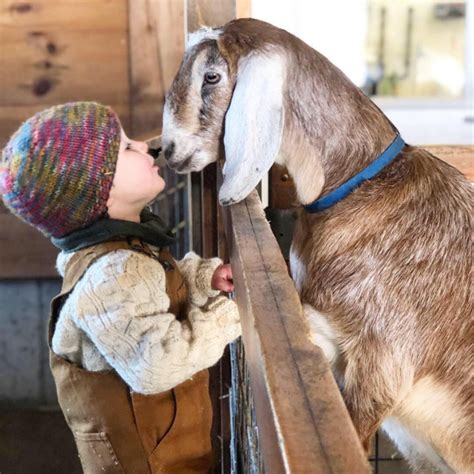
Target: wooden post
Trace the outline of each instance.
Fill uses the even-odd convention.
[[[165,93],[178,69],[184,50],[184,0],[177,1],[169,0],[128,0],[129,36],[130,100],[131,136],[135,138],[144,138],[155,135],[161,130],[163,108]]]
[[[226,252],[225,237],[222,223],[221,212],[218,206],[217,193],[217,169],[216,164],[212,164],[199,174],[192,177],[192,196],[200,196],[200,201],[193,200],[193,216],[200,216],[200,239],[194,238],[195,250],[200,251],[204,257],[209,258],[217,255],[226,260]],[[230,363],[228,350],[218,365],[211,369],[211,397],[213,401],[214,418],[213,423],[213,445],[215,456],[215,472],[230,473],[230,450],[229,402],[228,398],[230,382]],[[222,0],[218,2],[211,0],[188,0],[186,13],[187,25],[187,33],[193,32],[204,26],[220,26],[238,17],[250,15],[250,0]],[[194,232],[199,230],[195,225]],[[193,222],[197,221],[193,217]]]

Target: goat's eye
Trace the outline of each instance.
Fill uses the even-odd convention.
[[[213,72],[207,72],[209,73],[205,73],[204,79],[206,83],[211,84],[215,84],[219,82],[221,78],[220,74]]]

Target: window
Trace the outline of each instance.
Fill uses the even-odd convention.
[[[453,0],[338,0],[331,2],[320,0],[252,0],[252,16],[285,29],[299,37],[312,47],[322,53],[373,99],[399,129],[406,141],[411,144],[474,144],[474,0],[457,1]]]

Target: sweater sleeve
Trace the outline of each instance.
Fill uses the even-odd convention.
[[[223,264],[221,258],[204,259],[200,258],[195,252],[188,252],[181,261],[177,262],[179,269],[185,278],[189,293],[191,303],[200,307],[205,306],[209,299],[219,295],[219,290],[212,289],[211,284],[212,277],[216,269]]]
[[[187,320],[180,322],[169,311],[169,299],[165,291],[165,272],[159,263],[145,256],[134,252],[119,250],[109,257],[99,260],[88,269],[88,276],[79,282],[77,306],[76,324],[90,339],[105,359],[134,391],[145,394],[151,394],[165,391],[192,377],[195,373],[215,364],[220,358],[226,345],[240,335],[239,314],[235,303],[223,296],[217,297],[204,309],[191,305]]]

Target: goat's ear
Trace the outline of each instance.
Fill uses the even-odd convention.
[[[238,69],[236,84],[229,108],[225,118],[224,142],[226,159],[223,171],[224,180],[219,193],[219,200],[222,205],[227,205],[241,201],[248,195],[268,171],[274,162],[279,152],[282,137],[283,121],[283,77],[284,65],[280,56],[274,55],[255,54],[240,60]]]

